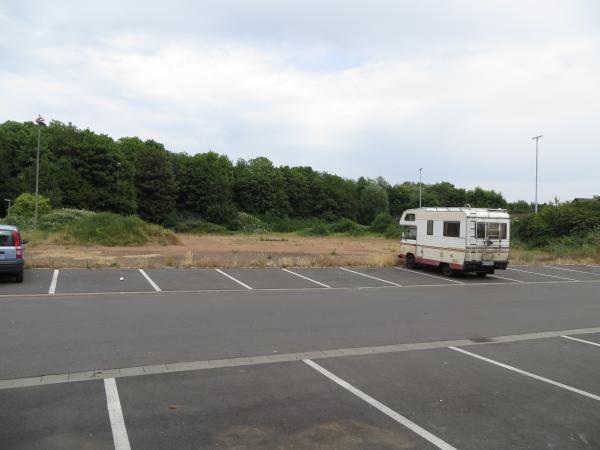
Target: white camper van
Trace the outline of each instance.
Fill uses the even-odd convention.
[[[400,225],[409,227],[408,232],[404,233],[401,240],[399,256],[404,259],[407,267],[412,268],[419,264],[440,267],[445,276],[450,276],[455,272],[475,272],[479,275],[493,274],[495,269],[506,269],[509,255],[510,217],[506,210],[473,208],[467,207],[460,208],[456,207],[422,208],[406,210],[400,220]]]

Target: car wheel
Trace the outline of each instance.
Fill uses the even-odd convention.
[[[15,278],[17,283],[22,283],[24,278],[24,271],[22,270],[16,274]]]
[[[414,255],[410,254],[409,253],[406,257],[406,267],[410,269],[412,269],[416,267],[416,261]]]

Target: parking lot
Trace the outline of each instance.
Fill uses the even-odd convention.
[[[0,277],[0,296],[18,296],[66,294],[94,294],[163,292],[189,292],[243,290],[257,289],[266,290],[291,289],[350,289],[394,287],[440,286],[483,284],[524,283],[589,282],[600,281],[600,266],[593,265],[532,267],[528,266],[514,266],[483,278],[470,274],[464,274],[450,278],[442,276],[437,270],[425,269],[410,270],[403,267],[379,268],[354,267],[324,268],[212,269],[181,268],[141,269],[115,269],[97,270],[75,269],[36,269],[27,271],[23,284],[13,283],[9,276]]]
[[[29,270],[22,285],[0,279],[0,405],[0,448],[44,449],[53,448],[220,448],[243,449],[276,448],[358,449],[455,448],[600,448],[600,266],[582,265],[542,267],[516,266],[485,278],[467,275],[447,279],[435,271],[398,268],[183,269]]]

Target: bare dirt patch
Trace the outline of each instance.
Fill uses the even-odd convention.
[[[394,264],[399,245],[399,241],[375,237],[303,237],[292,234],[245,235],[191,235],[181,234],[177,245],[163,245],[154,244],[139,246],[116,247],[59,245],[46,241],[38,243],[26,252],[29,267],[49,267],[53,268],[74,267],[159,267],[163,266],[186,267],[282,267],[290,266],[319,267],[347,265],[382,266]]]

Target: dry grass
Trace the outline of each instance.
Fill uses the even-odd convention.
[[[306,237],[284,233],[270,233],[263,235],[177,235],[178,243],[174,245],[149,244],[142,246],[113,247],[64,245],[55,243],[52,238],[41,234],[32,238],[27,250],[27,262],[29,267],[46,267],[55,268],[78,267],[96,268],[119,267],[156,268],[165,266],[174,267],[319,267],[344,266],[391,266],[395,264],[399,241],[376,237],[340,237],[336,236],[320,237]],[[537,265],[556,263],[596,263],[600,261],[561,258],[557,258],[540,251],[513,249],[511,253],[511,264]]]
[[[142,246],[113,247],[95,246],[83,246],[59,244],[50,237],[38,240],[28,250],[27,255],[29,267],[131,267],[148,268],[165,266],[178,267],[323,267],[345,265],[378,266],[393,265],[398,249],[398,241],[375,237],[303,237],[293,234],[274,233],[265,235],[178,235],[178,245],[166,245],[150,244]]]

